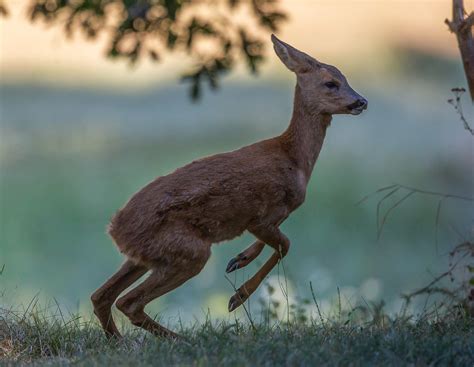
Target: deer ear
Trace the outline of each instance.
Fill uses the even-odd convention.
[[[280,59],[285,65],[288,69],[296,73],[303,73],[308,71],[315,67],[319,67],[319,63],[313,58],[305,53],[300,51],[288,44],[282,41],[272,34],[271,39],[273,43],[275,52]]]

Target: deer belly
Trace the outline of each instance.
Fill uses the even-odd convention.
[[[214,243],[223,241],[230,240],[242,234],[246,229],[248,225],[248,221],[236,218],[232,220],[226,220],[222,221],[216,220],[201,220],[197,227],[205,238],[210,241]]]

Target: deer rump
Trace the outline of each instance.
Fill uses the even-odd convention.
[[[283,160],[281,155],[273,153],[256,144],[233,152],[220,154],[195,161],[165,176],[159,177],[137,192],[128,202],[112,219],[109,228],[109,233],[122,253],[131,258],[143,259],[140,253],[145,251],[148,258],[152,252],[158,257],[162,257],[164,251],[173,252],[187,236],[196,237],[210,244],[232,239],[241,234],[253,224],[258,224],[262,221],[274,220],[276,215],[284,218],[305,199],[293,189],[297,186],[295,171],[290,161],[275,163]]]

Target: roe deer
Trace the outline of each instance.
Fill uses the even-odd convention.
[[[149,277],[118,300],[116,305],[133,323],[156,335],[178,337],[173,332],[158,324],[144,312],[145,306],[153,300],[176,288],[200,272],[211,255],[211,244],[235,238],[246,230],[256,237],[257,241],[230,261],[226,269],[228,273],[247,265],[259,255],[266,243],[276,251],[254,276],[242,285],[229,301],[229,311],[233,311],[249,297],[272,269],[288,252],[290,241],[279,229],[279,225],[304,202],[306,188],[333,114],[360,114],[367,106],[367,101],[351,88],[343,74],[333,66],[324,64],[271,35],[275,52],[288,69],[296,73],[297,80],[292,118],[288,128],[279,136],[258,142],[234,151],[215,155],[195,161],[166,176],[157,178],[135,194],[110,222],[109,233],[127,260],[118,271],[91,296],[95,312],[107,335],[120,337],[119,332],[111,316],[111,306],[122,292],[150,269]]]

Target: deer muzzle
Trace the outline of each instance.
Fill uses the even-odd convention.
[[[367,109],[368,103],[368,101],[364,98],[359,98],[353,103],[347,106],[347,108],[352,115],[358,115]]]

